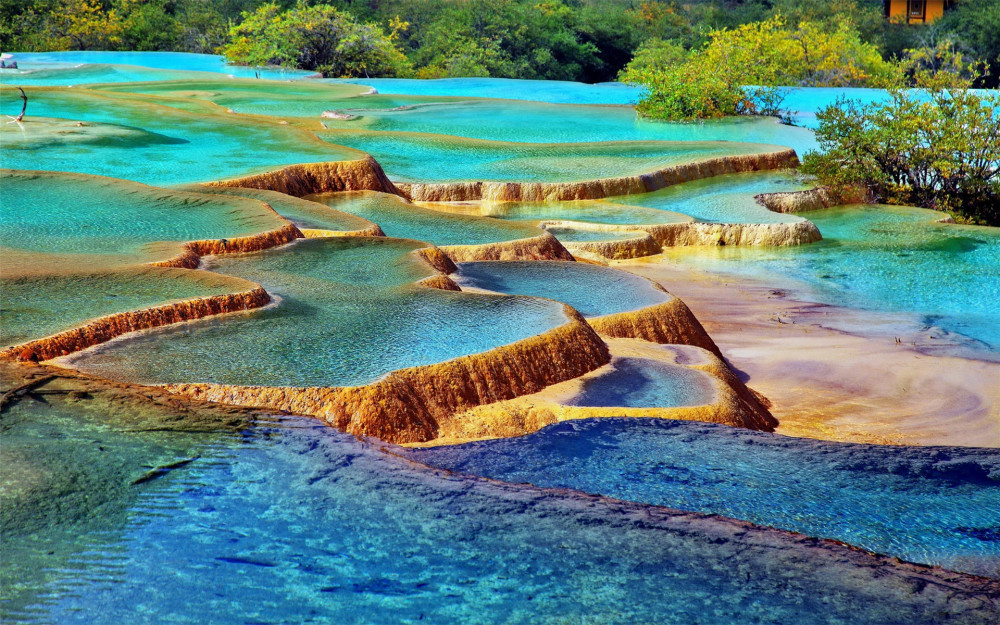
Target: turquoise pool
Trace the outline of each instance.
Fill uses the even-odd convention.
[[[579,394],[566,404],[571,406],[594,407],[632,407],[636,408],[700,406],[713,403],[716,392],[712,379],[704,372],[679,365],[669,364],[652,359],[628,357],[613,359],[610,370],[588,378]]]
[[[149,184],[164,185],[211,181],[274,169],[287,164],[358,159],[361,154],[320,141],[311,133],[299,128],[224,114],[216,107],[196,101],[191,111],[135,99],[140,96],[71,89],[29,89],[31,111],[22,124],[1,125],[5,167],[20,169],[41,169],[119,177]],[[5,86],[0,92],[2,110],[13,114],[21,109],[17,91]],[[68,132],[54,133],[53,124]]]
[[[387,236],[420,240],[439,245],[466,245],[494,243],[539,236],[542,230],[527,224],[507,222],[490,218],[445,213],[412,204],[395,195],[375,192],[342,192],[307,196],[308,200],[349,214],[358,216],[378,224]]]
[[[507,143],[433,135],[338,131],[321,133],[325,140],[369,153],[377,159],[391,180],[405,182],[504,181],[531,182],[570,182],[622,176],[633,176],[694,160],[773,151],[776,146],[722,141],[700,142],[667,142],[649,141],[637,142],[541,144]]]
[[[281,301],[275,306],[240,314],[167,327],[81,354],[72,365],[84,371],[115,379],[137,382],[211,382],[225,384],[276,386],[353,386],[369,383],[394,370],[439,362],[487,350],[550,330],[567,322],[560,303],[535,298],[479,295],[419,287],[412,283],[436,273],[411,253],[427,244],[395,239],[344,237],[302,240],[288,247],[250,255],[216,257],[211,270],[261,284]]]

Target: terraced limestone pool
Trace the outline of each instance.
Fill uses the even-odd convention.
[[[0,310],[0,324],[3,328],[0,348],[17,345],[75,327],[94,318],[196,298],[248,291],[257,286],[247,281],[202,271],[155,267],[138,267],[111,269],[104,271],[85,270],[65,271],[39,272],[19,271],[7,264],[0,279],[4,302]],[[36,256],[20,266],[37,267],[46,263]],[[9,255],[4,263],[11,262]]]
[[[93,262],[93,256],[103,257],[103,263],[163,261],[177,255],[183,243],[196,240],[233,238],[254,235],[280,229],[289,224],[260,200],[164,190],[118,179],[48,172],[1,170],[0,178],[4,191],[4,218],[0,223],[0,240],[5,248],[56,256],[79,255],[82,260]]]
[[[0,125],[0,133],[4,146],[4,166],[18,169],[63,171],[125,178],[146,184],[167,185],[208,181],[239,176],[297,163],[348,160],[364,157],[360,152],[321,141],[307,130],[265,119],[226,114],[223,110],[199,99],[157,101],[148,97],[67,88],[37,88],[30,90],[31,114],[22,123]],[[20,110],[19,92],[4,85],[0,90],[0,107],[5,111]],[[178,102],[186,103],[188,109],[180,108]]]
[[[265,202],[280,215],[300,228],[336,231],[340,232],[365,231],[376,225],[367,219],[334,209],[330,206],[272,191],[255,189],[201,185],[180,186],[179,189],[198,193],[249,198]]]
[[[479,295],[419,287],[414,282],[435,273],[412,253],[427,244],[409,240],[348,238],[302,240],[288,247],[250,255],[219,257],[211,264],[211,270],[258,283],[281,299],[278,305],[261,310],[161,329],[82,354],[72,365],[84,371],[115,379],[137,382],[208,382],[239,385],[288,386],[354,386],[369,383],[393,370],[435,363],[487,350],[547,331],[567,322],[560,303],[533,298]],[[490,319],[489,328],[482,327],[481,320]]]
[[[360,114],[360,119],[327,123],[330,128],[355,129],[360,128],[382,132],[413,132],[522,143],[653,141],[734,141],[783,145],[793,148],[801,155],[818,148],[813,133],[807,129],[779,124],[771,118],[728,119],[694,124],[657,122],[638,118],[633,107],[578,104],[556,104],[503,100],[468,100],[455,102],[442,101],[431,106],[416,106],[395,110],[391,107],[375,110],[368,107],[355,111],[345,107],[344,112]],[[445,89],[439,94],[431,86],[426,88],[425,97],[450,94],[451,90]],[[533,95],[529,88],[522,96],[528,99]]]
[[[620,225],[639,225],[689,222],[694,220],[689,216],[664,210],[617,203],[606,200],[579,200],[560,202],[495,202],[489,201],[467,202],[452,202],[427,204],[435,210],[475,216],[486,216],[505,220],[533,222],[555,220],[566,220],[590,223]]]
[[[663,408],[706,405],[712,403],[715,393],[715,387],[710,377],[704,372],[683,366],[646,358],[625,357],[613,359],[609,371],[588,377],[583,383],[581,391],[565,404],[570,406],[599,407]]]
[[[568,304],[585,316],[590,317],[625,312],[659,304],[673,299],[668,293],[656,288],[652,282],[632,274],[604,267],[580,263],[556,261],[486,261],[461,263],[457,274],[452,277],[462,286],[515,295],[551,298]]]

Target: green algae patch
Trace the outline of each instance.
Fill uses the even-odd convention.
[[[266,203],[283,217],[302,229],[325,230],[343,232],[355,232],[375,230],[376,224],[363,217],[351,214],[321,203],[299,198],[275,191],[202,185],[190,185],[179,189],[200,193],[250,198]]]
[[[0,347],[9,347],[71,329],[92,319],[134,310],[168,305],[179,301],[245,292],[257,288],[254,283],[201,271],[143,266],[139,267],[77,273],[32,273],[13,275],[6,269],[0,277],[0,289],[3,293],[3,301],[0,307],[0,325],[3,329],[0,338]]]
[[[190,99],[207,101],[241,114],[281,117],[304,117],[319,118],[326,111],[347,107],[354,108],[365,106],[400,106],[399,97],[392,98],[389,102],[368,100],[369,96],[359,97],[370,89],[361,85],[324,83],[309,81],[283,81],[223,78],[122,83],[90,86],[90,88],[103,91],[160,96],[178,99]],[[428,100],[424,98],[402,98],[405,103]]]
[[[427,241],[436,245],[477,245],[502,242],[533,237],[543,234],[541,230],[531,225],[480,217],[446,213],[413,204],[397,196],[378,192],[319,193],[305,198],[337,210],[359,216],[378,224],[387,236]]]
[[[72,358],[71,364],[81,370],[123,380],[139,382],[209,382],[221,384],[277,386],[349,386],[367,384],[394,370],[438,363],[462,356],[483,352],[545,332],[568,322],[561,303],[532,298],[480,295],[423,288],[413,283],[436,273],[415,252],[427,244],[393,239],[341,237],[303,240],[285,248],[236,257],[220,256],[212,259],[211,270],[258,283],[280,299],[277,305],[241,314],[166,328],[100,347]]]
[[[250,237],[287,228],[289,224],[263,202],[256,200],[164,190],[122,180],[70,174],[30,171],[1,170],[0,176],[3,192],[4,219],[0,224],[0,242],[5,248],[63,256],[74,255],[117,257],[126,262],[162,261],[176,256],[186,242]]]

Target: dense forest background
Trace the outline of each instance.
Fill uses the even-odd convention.
[[[423,77],[481,76],[573,80],[591,82],[616,80],[637,50],[682,48],[690,51],[704,45],[713,31],[767,20],[779,14],[790,24],[805,21],[831,31],[847,26],[863,42],[875,47],[886,61],[902,57],[905,50],[932,48],[947,39],[968,58],[986,61],[992,70],[979,86],[996,86],[1000,71],[1000,0],[961,0],[942,20],[930,26],[909,26],[885,20],[881,0],[686,0],[671,2],[652,0],[41,0],[0,0],[0,47],[5,51],[33,51],[89,49],[221,53],[244,62],[275,61],[317,69],[331,75],[391,75]],[[322,59],[303,59],[297,37],[326,37],[348,62],[322,66]],[[359,60],[351,62],[350,49]]]

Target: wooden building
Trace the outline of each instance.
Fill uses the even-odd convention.
[[[923,24],[930,23],[940,18],[953,4],[955,0],[883,0],[885,16],[894,21],[904,22],[908,24]]]

